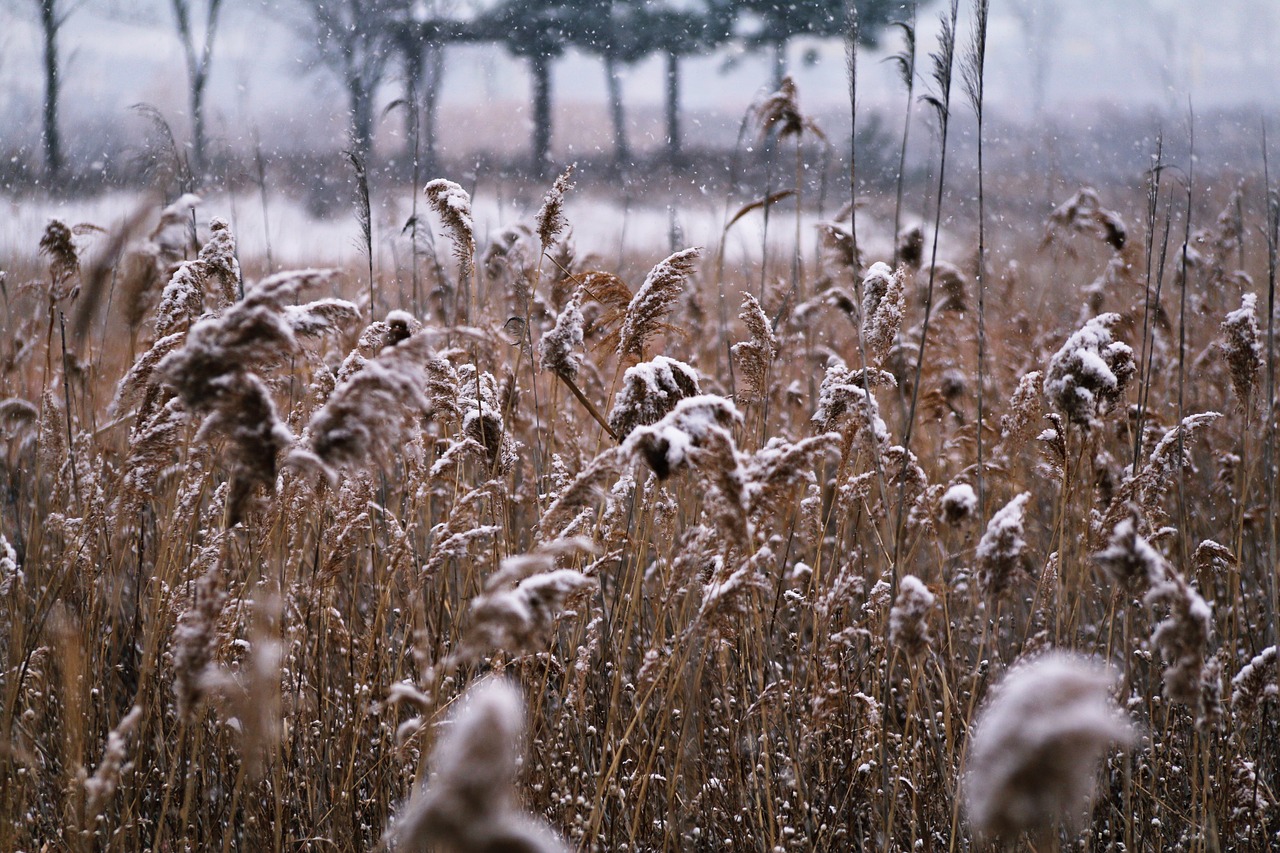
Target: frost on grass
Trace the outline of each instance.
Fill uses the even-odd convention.
[[[1051,360],[1045,373],[1044,390],[1049,401],[1073,423],[1087,427],[1119,401],[1136,370],[1133,351],[1127,344],[1113,341],[1110,328],[1121,320],[1120,314],[1108,313],[1093,318],[1071,336]]]
[[[527,853],[556,853],[567,849],[544,822],[524,813],[517,800],[515,785],[525,727],[525,706],[518,689],[497,678],[487,678],[471,686],[459,702],[459,709],[444,729],[429,759],[430,777],[412,796],[383,838],[391,849],[408,853],[438,849],[467,853],[483,851],[523,851]]]
[[[1024,833],[1047,838],[1062,822],[1074,827],[1083,821],[1095,792],[1099,761],[1112,746],[1130,744],[1135,732],[1110,697],[1111,678],[1105,669],[1081,657],[1060,653],[1053,653],[1014,667],[994,689],[994,695],[978,718],[961,787],[969,822],[982,834],[1001,839],[1012,839]]]
[[[992,517],[977,547],[975,558],[979,584],[988,599],[1002,598],[1016,581],[1027,574],[1025,549],[1027,544],[1025,538],[1025,507],[1031,496],[1029,492],[1023,492],[1012,499]]]

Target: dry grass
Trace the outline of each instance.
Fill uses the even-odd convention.
[[[0,510],[0,849],[358,850],[451,843],[457,850],[559,848],[611,850],[953,850],[986,846],[969,822],[1038,849],[1266,849],[1277,843],[1275,478],[1274,395],[1268,384],[1266,245],[1257,228],[1209,227],[1186,254],[1085,192],[1043,221],[1016,222],[988,251],[984,422],[978,423],[973,263],[896,270],[832,251],[797,284],[760,289],[760,269],[701,270],[687,249],[628,282],[575,261],[547,227],[526,258],[478,262],[461,187],[432,184],[460,263],[423,270],[432,312],[371,317],[362,276],[310,271],[237,285],[238,267],[206,254],[157,276],[132,329],[118,299],[64,344],[62,328],[91,283],[73,254],[78,234],[51,229],[47,269],[9,270],[0,381],[4,503]],[[916,371],[925,308],[917,296],[932,274],[940,282],[926,355]],[[988,446],[982,507],[975,492],[978,429]],[[220,224],[216,257],[229,259],[230,232]]]

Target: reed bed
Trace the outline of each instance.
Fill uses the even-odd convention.
[[[695,850],[1268,849],[1280,843],[1278,784],[1275,317],[1276,203],[1265,183],[1201,201],[1223,213],[1197,218],[1154,169],[1147,202],[1075,186],[1011,241],[972,226],[974,253],[945,259],[917,228],[887,257],[863,256],[849,210],[773,264],[727,265],[715,245],[608,267],[573,241],[562,207],[573,171],[556,180],[537,216],[487,240],[474,232],[467,190],[443,178],[425,185],[441,257],[420,259],[421,305],[395,303],[404,283],[373,267],[290,271],[246,281],[227,222],[214,218],[203,246],[191,242],[189,199],[166,211],[150,240],[49,223],[39,268],[10,267],[0,368],[0,657],[0,848],[16,850]],[[767,120],[809,132],[792,90]]]

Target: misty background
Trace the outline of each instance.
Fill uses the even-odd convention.
[[[1167,158],[1187,160],[1194,126],[1198,170],[1227,174],[1260,172],[1262,122],[1276,108],[1280,63],[1280,4],[1267,0],[994,0],[991,13],[985,88],[989,169],[1042,186],[1034,200],[1043,208],[1070,183],[1139,184],[1160,135]],[[51,196],[42,159],[43,68],[39,0],[4,0],[0,5],[0,189],[13,200],[3,242],[27,244],[50,208],[19,207],[16,200],[47,197],[57,210],[109,217],[115,203],[92,198],[156,179],[144,164],[155,157],[160,124],[189,156],[192,136],[186,60],[170,0],[59,0],[59,122],[68,172],[78,177]],[[314,11],[304,0],[224,0],[208,65],[204,106],[209,165],[190,189],[209,190],[248,180],[255,169],[273,191],[295,200],[312,221],[339,216],[348,210],[350,180],[340,156],[350,146],[349,105],[341,74],[316,41]],[[627,157],[620,163],[609,108],[609,75],[601,58],[571,46],[550,63],[551,113],[548,166],[582,161],[578,177],[599,192],[619,194],[642,216],[650,189],[669,206],[708,194],[721,201],[723,185],[767,182],[762,165],[752,174],[753,136],[735,153],[745,114],[776,86],[774,51],[736,39],[681,60],[681,132],[686,160],[659,186],[652,180],[666,143],[663,108],[667,73],[661,53],[612,69],[626,110]],[[485,173],[531,174],[531,63],[497,44],[448,44],[442,53],[434,133],[435,171],[466,183]],[[891,179],[907,101],[898,70],[887,58],[903,48],[900,32],[890,27],[858,55],[858,143],[863,182]],[[798,84],[800,104],[831,139],[831,173],[847,160],[851,124],[842,40],[800,36],[785,45],[786,70]],[[388,60],[374,94],[369,162],[375,182],[406,183],[408,132],[403,107],[406,80],[397,59]],[[907,169],[924,188],[936,155],[928,108],[916,102]],[[928,91],[927,71],[945,2],[918,3],[916,97]],[[973,141],[968,111],[957,109],[956,180],[963,183]],[[497,4],[459,0],[447,10],[458,21],[476,20]],[[337,235],[315,230],[300,254],[334,243]],[[658,203],[647,227],[656,234],[674,227]],[[509,190],[525,208],[546,183]],[[204,1],[191,3],[197,45],[203,36]],[[961,3],[960,42],[968,38],[970,4]],[[388,225],[404,214],[399,202],[385,216]],[[732,156],[743,174],[729,174]]]

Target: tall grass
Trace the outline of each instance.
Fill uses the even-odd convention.
[[[387,269],[282,272],[241,285],[233,234],[222,220],[191,258],[164,251],[161,231],[122,256],[115,237],[51,224],[43,258],[11,265],[0,364],[0,849],[498,849],[987,849],[995,840],[1042,849],[1265,849],[1276,844],[1274,502],[1275,419],[1273,322],[1278,210],[1271,187],[1220,200],[1207,180],[1185,210],[1161,201],[1159,153],[1147,199],[1069,186],[1047,221],[968,221],[938,162],[938,205],[955,211],[952,231],[982,244],[976,313],[964,277],[935,242],[929,271],[834,251],[789,294],[759,286],[759,267],[725,265],[719,246],[705,274],[695,248],[611,267],[566,243],[563,176],[537,218],[484,245],[459,184],[430,181],[426,198],[454,244],[459,265],[419,270],[428,293],[456,295],[446,319],[370,309],[400,292]],[[113,269],[141,268],[130,305],[102,298],[109,277],[83,254],[106,246]],[[1169,234],[1179,231],[1179,326],[1160,301]],[[1191,227],[1222,201],[1255,228]],[[718,284],[741,308],[737,323],[700,306]],[[1267,379],[1233,383],[1249,351]],[[1004,200],[1019,187],[988,175],[983,191]],[[1266,301],[1266,333],[1246,315]],[[913,410],[883,405],[908,390]],[[98,323],[130,332],[98,338]]]

